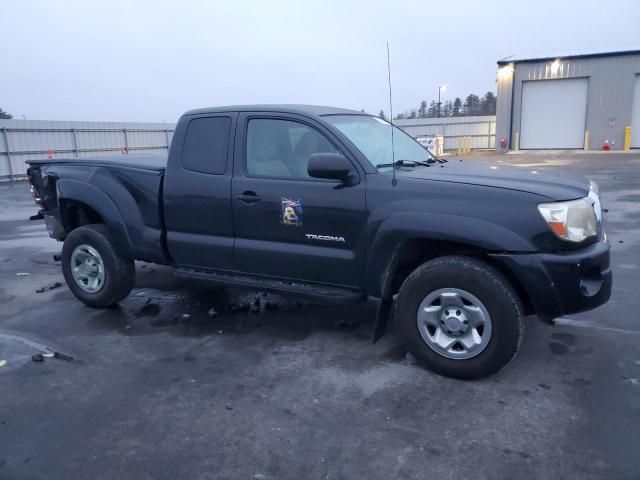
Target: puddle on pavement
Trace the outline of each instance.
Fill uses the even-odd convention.
[[[140,309],[133,311],[134,316],[137,318],[148,316],[154,316],[158,315],[161,311],[160,305],[153,303],[145,303]]]
[[[375,306],[366,303],[355,305],[332,305],[293,299],[270,293],[229,288],[225,289],[212,288],[205,283],[182,279],[177,281],[181,288],[181,293],[169,292],[155,288],[136,288],[119,307],[103,310],[92,316],[90,323],[94,328],[115,330],[130,336],[144,335],[163,332],[183,336],[200,336],[230,334],[248,334],[258,329],[282,338],[297,341],[305,339],[314,332],[333,331],[365,341],[370,341],[371,322],[375,315]],[[171,284],[171,279],[160,280],[163,275],[157,275],[157,283]]]

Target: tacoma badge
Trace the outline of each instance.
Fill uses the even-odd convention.
[[[346,243],[344,237],[340,236],[319,235],[311,234],[305,234],[306,238],[310,240],[315,240],[330,241]]]

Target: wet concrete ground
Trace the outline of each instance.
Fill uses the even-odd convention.
[[[116,309],[93,310],[76,301],[65,285],[36,294],[35,290],[63,281],[59,264],[52,259],[61,246],[47,237],[43,223],[25,220],[36,211],[24,183],[0,184],[0,365],[0,439],[0,479],[90,478],[95,479],[210,479],[493,478],[640,478],[640,325],[640,162],[636,156],[608,155],[539,156],[474,156],[465,160],[513,163],[523,168],[567,171],[592,177],[601,185],[607,231],[611,238],[615,281],[611,302],[597,310],[561,319],[555,327],[529,317],[523,349],[507,369],[486,380],[466,382],[439,377],[414,364],[392,333],[374,346],[369,342],[375,303],[344,306],[316,305],[257,292],[214,289],[203,283],[176,278],[169,268],[138,264],[136,290]],[[36,364],[30,356],[52,350],[73,356],[73,362],[49,357]],[[220,315],[209,316],[211,307]]]

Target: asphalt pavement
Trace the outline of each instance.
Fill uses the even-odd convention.
[[[463,161],[517,165],[521,168],[567,172],[592,178],[601,186],[606,231],[611,241],[614,284],[611,302],[596,310],[561,319],[553,326],[528,316],[523,347],[513,362],[497,375],[479,381],[460,381],[438,376],[415,364],[392,332],[372,346],[371,331],[376,306],[373,301],[355,305],[321,305],[260,292],[214,288],[201,282],[177,278],[170,268],[138,263],[135,291],[115,309],[95,310],[82,305],[67,289],[55,257],[62,245],[48,238],[43,222],[27,220],[36,210],[24,182],[0,183],[0,479],[378,479],[564,479],[640,479],[640,161],[637,154],[548,154],[542,155],[474,154]],[[47,356],[51,351],[61,352],[63,359]],[[37,353],[46,354],[40,362],[31,359]]]

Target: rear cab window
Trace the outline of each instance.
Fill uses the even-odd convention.
[[[224,116],[204,117],[191,119],[187,126],[182,153],[182,165],[184,169],[207,174],[221,175],[226,172],[231,124],[231,118]]]

